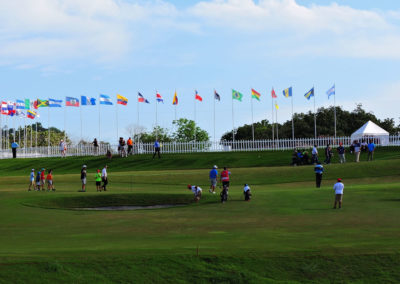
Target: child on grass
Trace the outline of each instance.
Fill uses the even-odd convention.
[[[55,191],[53,183],[52,169],[51,168],[48,172],[48,174],[46,178],[47,182],[47,191],[51,191],[49,190]]]
[[[28,191],[31,191],[31,187],[33,187],[34,190],[35,188],[35,174],[34,169],[32,169],[30,175],[30,181]]]
[[[41,183],[41,173],[42,172],[38,171],[36,177],[36,190],[39,191],[40,191]]]
[[[101,170],[99,169],[97,169],[97,173],[95,175],[96,186],[96,190],[99,192],[100,191],[101,193],[101,185],[102,177]]]

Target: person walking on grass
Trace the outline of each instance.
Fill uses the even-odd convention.
[[[343,147],[343,143],[341,142],[340,141],[339,146],[337,149],[338,154],[340,163],[346,163],[345,154],[345,148]]]
[[[53,179],[52,170],[51,168],[48,172],[48,174],[46,178],[47,184],[47,191],[51,191],[49,190],[55,191],[53,183]]]
[[[224,167],[224,169],[221,173],[221,175],[220,179],[222,183],[222,186],[227,186],[225,187],[229,188],[230,176],[231,172],[229,171],[228,171],[227,167]]]
[[[209,174],[210,183],[210,187],[209,192],[215,194],[215,190],[217,183],[218,173],[217,168],[218,168],[215,164]]]
[[[32,169],[30,175],[30,181],[28,189],[28,191],[31,191],[32,186],[35,191],[35,173],[34,171],[36,170]]]
[[[194,199],[197,203],[200,199],[202,194],[202,190],[199,186],[195,185],[193,185],[193,186],[189,184],[188,186],[187,184],[187,188],[193,192],[194,196]]]
[[[41,187],[42,191],[46,190],[44,189],[45,183],[45,168],[42,168],[41,174],[40,178],[41,176]]]
[[[358,163],[360,158],[361,148],[361,144],[356,140],[354,143],[355,160],[355,162],[357,162]]]
[[[252,197],[250,186],[249,188],[248,184],[244,184],[244,193],[245,201],[250,201],[251,199],[251,195]]]
[[[316,176],[316,187],[319,188],[320,188],[322,179],[322,175],[324,171],[324,169],[321,163],[319,162],[318,162],[314,169]]]
[[[130,136],[127,141],[128,150],[127,154],[130,155],[134,154],[133,153],[133,142]]]
[[[103,182],[103,186],[102,187],[104,191],[108,190],[106,188],[108,184],[108,180],[107,169],[108,168],[106,164],[102,170],[102,172],[101,177]]]
[[[157,138],[154,144],[154,149],[153,160],[155,157],[157,153],[158,155],[159,160],[161,158],[160,153],[160,144],[158,140]]]
[[[82,192],[86,192],[86,184],[87,170],[87,166],[85,165],[83,165],[81,171],[81,179],[82,187],[80,191]]]
[[[338,204],[338,208],[341,209],[342,207],[342,201],[343,195],[344,185],[341,178],[338,178],[337,181],[333,187],[333,188],[335,192],[335,200],[333,209],[336,209]]]
[[[314,164],[318,163],[318,154],[317,145],[314,145],[312,149],[312,163]]]
[[[368,146],[367,144],[368,152],[367,161],[371,161],[373,160],[373,156],[375,148],[375,145],[372,140],[370,140]]]
[[[99,169],[97,169],[97,173],[95,174],[96,190],[97,192],[101,192],[101,180],[102,182],[101,170]]]
[[[41,173],[39,170],[36,175],[36,191],[40,191],[41,183]]]

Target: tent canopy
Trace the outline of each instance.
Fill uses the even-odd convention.
[[[377,125],[371,121],[366,122],[362,127],[357,130],[351,135],[351,139],[353,140],[357,140],[363,138],[363,137],[374,138],[378,139],[379,143],[379,144],[386,145],[389,143],[389,133],[385,130]]]

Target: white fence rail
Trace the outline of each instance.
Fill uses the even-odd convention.
[[[308,149],[315,145],[319,148],[325,147],[329,144],[334,147],[342,143],[345,147],[350,146],[352,142],[350,137],[323,137],[319,138],[306,138],[290,139],[268,140],[245,141],[241,140],[233,142],[232,141],[200,142],[175,142],[161,143],[161,153],[185,153],[208,152],[246,151],[259,151],[270,150],[274,151],[283,150],[288,150],[296,148],[301,149]],[[66,156],[105,156],[108,150],[113,155],[119,154],[117,145],[100,144],[98,148],[91,145],[68,145],[66,152]],[[61,157],[61,152],[58,146],[51,146],[49,147],[39,147],[17,148],[17,158],[54,157]],[[154,152],[153,143],[136,143],[133,147],[133,154],[149,154]],[[366,137],[363,139],[367,142],[371,140],[377,145],[382,146],[400,146],[400,136],[390,136],[388,145],[381,145],[379,138],[371,137]],[[12,158],[12,153],[11,149],[0,149],[0,159]]]

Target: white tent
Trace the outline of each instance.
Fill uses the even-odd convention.
[[[351,135],[351,140],[354,141],[354,140],[367,139],[367,140],[373,138],[376,144],[379,144],[384,146],[389,144],[389,133],[371,121],[369,121],[366,123],[360,128]]]

